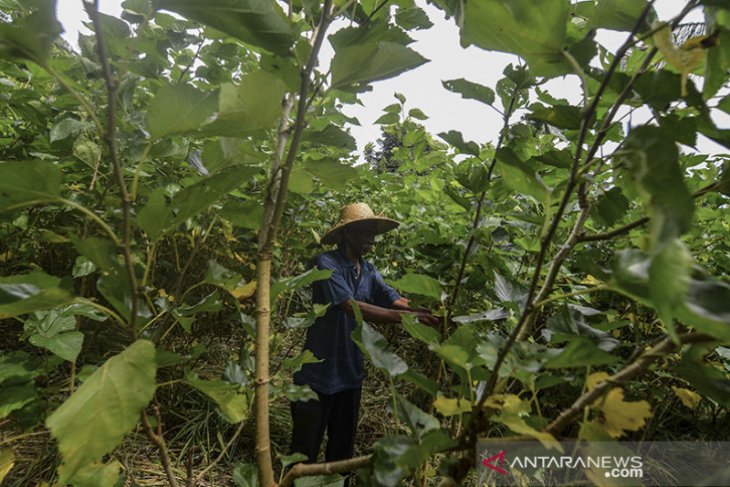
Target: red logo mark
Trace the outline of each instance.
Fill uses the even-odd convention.
[[[485,466],[503,475],[507,475],[509,473],[500,466],[504,465],[505,459],[506,451],[501,451],[501,452],[483,460],[482,463]],[[494,464],[491,462],[495,462]]]

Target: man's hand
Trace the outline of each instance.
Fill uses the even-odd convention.
[[[440,318],[433,315],[429,310],[422,308],[418,308],[420,309],[413,311],[416,315],[419,322],[428,326],[434,327],[438,327],[440,323]]]

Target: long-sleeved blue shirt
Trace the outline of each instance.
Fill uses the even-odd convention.
[[[365,302],[389,309],[394,302],[400,298],[399,294],[385,282],[373,265],[361,258],[360,262],[361,272],[357,279],[355,265],[348,259],[344,251],[339,249],[321,254],[315,258],[315,263],[318,268],[332,270],[332,276],[326,280],[316,281],[313,285],[313,302],[317,304],[330,304],[326,314],[318,318],[308,330],[304,348],[309,350],[322,362],[303,365],[302,369],[293,377],[296,384],[307,384],[314,390],[323,394],[332,394],[345,390],[360,387],[364,376],[364,360],[362,352],[351,338],[351,333],[358,326],[355,318],[347,314],[340,305],[349,299]]]

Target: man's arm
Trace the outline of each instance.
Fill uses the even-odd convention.
[[[383,308],[375,305],[360,301],[356,301],[360,310],[364,320],[373,323],[400,323],[402,314],[409,313],[416,314],[418,320],[422,323],[431,326],[438,326],[440,320],[429,312],[412,310],[408,306],[408,299],[401,298],[393,304],[393,309]],[[340,305],[348,314],[354,315],[352,303],[351,299],[344,302]]]

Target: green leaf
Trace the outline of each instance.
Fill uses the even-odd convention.
[[[63,359],[71,362],[75,361],[81,349],[84,337],[83,333],[76,330],[77,325],[76,320],[77,315],[85,316],[96,321],[104,321],[108,318],[87,304],[75,304],[44,312],[36,312],[26,321],[24,326],[25,332],[30,334],[29,340],[31,344],[48,350]]]
[[[415,314],[401,314],[402,326],[410,336],[431,347],[435,347],[439,345],[441,341],[441,335],[436,329],[418,322],[417,318]]]
[[[62,173],[56,165],[46,161],[13,161],[0,163],[0,212],[9,207],[16,205],[20,206],[40,202],[46,202],[54,200],[60,197],[62,178]]]
[[[324,159],[320,160],[308,160],[303,165],[304,169],[322,182],[327,187],[331,189],[338,189],[344,186],[349,181],[357,177],[359,171],[355,167],[329,159]]]
[[[76,473],[69,481],[73,487],[115,487],[118,482],[121,468],[121,464],[117,460],[113,460],[105,464],[97,463],[91,464],[80,469]]]
[[[461,42],[464,47],[472,44],[487,50],[494,50],[516,54],[524,58],[530,66],[533,73],[538,76],[557,76],[574,71],[562,52],[566,42],[567,25],[570,17],[570,3],[563,0],[542,0],[538,2],[531,0],[483,0],[475,2],[467,2],[464,11],[464,18],[461,33]]]
[[[69,137],[76,136],[82,131],[85,126],[84,122],[71,118],[66,118],[54,125],[50,132],[50,139],[51,143],[56,141],[63,140]]]
[[[276,76],[264,70],[257,70],[244,75],[239,86],[229,83],[221,85],[218,101],[218,113],[215,120],[200,128],[199,133],[203,135],[212,136],[245,137],[259,134],[263,131],[274,128],[281,115],[281,100],[287,89],[286,83]]]
[[[730,340],[730,297],[730,285],[720,281],[698,276],[690,279],[688,289],[683,302],[675,311],[675,315],[678,320],[702,332],[726,342]]]
[[[3,483],[7,475],[15,464],[15,456],[12,450],[0,450],[0,484]]]
[[[366,85],[374,81],[390,78],[426,63],[428,60],[415,51],[403,45],[392,42],[378,42],[366,44],[348,46],[336,51],[331,64],[332,80],[332,88],[345,90],[354,85]]]
[[[147,124],[151,137],[155,139],[171,135],[193,131],[203,125],[207,120],[217,110],[217,101],[215,92],[199,90],[190,85],[184,84],[170,84],[160,88],[152,99],[147,109]]]
[[[85,257],[100,269],[105,272],[109,272],[115,265],[116,250],[116,246],[111,240],[94,237],[89,237],[83,239],[74,234],[70,234],[69,238],[78,252]]]
[[[538,200],[547,204],[550,200],[551,190],[544,182],[540,176],[527,164],[521,160],[511,149],[504,147],[498,150],[496,154],[497,160],[502,163],[501,168],[503,175],[505,184],[515,191],[523,194],[532,196]]]
[[[584,338],[575,338],[568,343],[561,353],[554,357],[549,359],[543,366],[547,368],[568,368],[601,365],[609,365],[618,362],[619,358],[606,352],[589,340]]]
[[[161,192],[153,193],[145,206],[139,212],[137,219],[140,226],[151,238],[156,239],[173,230],[188,219],[206,209],[225,195],[240,186],[258,172],[258,168],[246,166],[233,166],[224,169],[212,176],[207,177],[177,193],[169,204],[165,202]]]
[[[138,340],[117,355],[111,358],[98,369],[57,409],[45,421],[57,443],[63,462],[59,470],[59,484],[64,484],[82,468],[99,461],[119,445],[126,434],[133,430],[138,422],[141,411],[152,399],[155,389],[156,362],[154,345],[148,340]]]
[[[439,429],[440,423],[436,418],[425,412],[399,394],[398,393],[396,402],[398,410],[397,415],[400,420],[404,422],[413,433],[418,440],[422,439],[427,433]]]
[[[420,120],[427,120],[429,117],[421,110],[417,108],[416,108],[409,110],[408,115],[409,117],[414,118]]]
[[[621,31],[632,31],[641,15],[649,3],[645,0],[598,0],[596,5],[595,16],[592,20],[595,27]],[[653,7],[638,32],[643,32],[649,29],[652,20],[657,19]]]
[[[283,279],[272,284],[271,289],[271,301],[273,302],[280,293],[286,291],[293,291],[308,286],[314,282],[321,280],[329,279],[333,271],[329,269],[322,269],[312,268],[299,275],[289,278]]]
[[[193,371],[187,371],[183,382],[201,391],[218,405],[222,414],[227,421],[234,424],[239,423],[247,417],[250,411],[250,405],[247,395],[239,393],[239,386],[231,383],[219,380],[207,380],[201,379]]]
[[[190,19],[212,27],[252,45],[282,56],[288,56],[290,48],[294,42],[295,38],[292,26],[279,6],[277,2],[266,0],[212,0],[202,3],[197,0],[160,0],[159,8],[172,11]]]
[[[409,8],[399,8],[395,16],[396,23],[407,30],[416,29],[427,29],[433,26],[432,22],[429,19],[425,11],[417,7],[413,7]]]
[[[30,383],[27,383],[23,385],[8,387],[4,387],[1,389],[2,393],[0,396],[0,419],[4,419],[12,412],[20,409],[37,398],[37,392],[34,384]]]
[[[691,386],[703,395],[712,399],[725,408],[730,407],[730,381],[724,371],[704,359],[708,351],[709,345],[691,345],[682,358],[680,364],[675,368],[678,375],[689,382]]]
[[[41,372],[40,367],[40,361],[36,358],[31,356],[27,353],[22,351],[14,351],[0,356],[0,384],[20,384],[31,380],[38,376]]]
[[[708,50],[707,59],[705,65],[703,92],[703,97],[707,100],[711,98],[727,83],[730,67],[730,26],[726,25],[722,28],[716,27],[719,31],[719,36],[714,46]]]
[[[534,104],[530,106],[531,113],[528,114],[528,118],[535,120],[541,121],[558,128],[575,130],[580,129],[582,118],[581,108],[574,106],[557,105],[552,107],[546,107],[540,104]]]
[[[479,145],[472,141],[464,141],[462,133],[455,130],[451,130],[448,132],[442,132],[437,135],[445,141],[456,148],[461,152],[477,156],[479,155]]]
[[[0,57],[19,57],[31,60],[41,66],[45,66],[54,41],[62,31],[62,26],[55,18],[56,6],[56,0],[30,0],[24,2],[26,8],[35,8],[31,14],[22,16],[13,25],[4,20],[0,27]]]
[[[25,314],[54,308],[72,301],[74,297],[67,290],[60,288],[61,280],[38,271],[29,273],[0,278],[0,319],[8,318]]]
[[[681,240],[676,239],[672,242],[667,243],[659,253],[653,257],[649,270],[649,286],[650,294],[653,304],[670,335],[677,341],[677,337],[672,321],[675,309],[681,304],[688,289],[693,260],[691,255]]]
[[[376,125],[388,125],[397,124],[400,120],[400,115],[397,113],[385,113],[377,119],[374,123]]]
[[[360,325],[352,333],[352,338],[370,359],[376,367],[386,372],[389,376],[394,377],[405,373],[408,369],[407,364],[395,354],[387,350],[388,345],[386,339],[377,331],[365,322],[360,319]]]
[[[620,187],[614,187],[600,196],[595,206],[595,210],[600,219],[607,226],[611,226],[618,222],[626,213],[629,209],[629,201],[624,195]]]
[[[335,125],[329,124],[324,129],[317,131],[313,131],[305,130],[302,140],[318,145],[322,145],[343,148],[352,151],[356,150],[357,146],[355,139],[351,135]]]
[[[426,275],[409,273],[397,280],[390,282],[391,285],[397,289],[406,293],[411,293],[429,297],[439,301],[442,297],[442,293],[441,284],[435,279]]]
[[[483,85],[460,78],[461,79],[446,80],[441,83],[446,89],[455,93],[459,93],[464,99],[473,99],[489,105],[493,104],[495,100],[495,94],[492,89]]]
[[[680,166],[677,146],[665,129],[652,126],[642,126],[633,129],[626,140],[625,150],[631,153],[622,159],[634,185],[638,187],[651,217],[651,242],[656,252],[660,246],[672,241],[690,229],[694,206],[694,200],[684,182]]]
[[[246,464],[236,463],[232,476],[234,482],[237,487],[258,487],[258,475],[256,465],[252,464]]]

